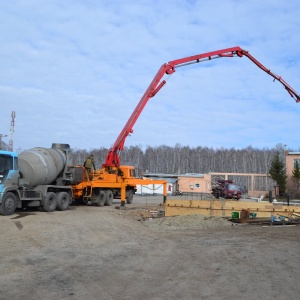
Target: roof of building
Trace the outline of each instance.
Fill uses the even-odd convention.
[[[204,174],[197,173],[193,173],[177,174],[173,174],[155,173],[143,173],[142,176],[147,177],[156,178],[158,177],[162,179],[171,178],[186,177],[190,177],[203,178],[204,176]]]
[[[204,176],[204,174],[196,173],[187,173],[183,174],[178,174],[178,177],[188,177],[203,178]]]
[[[170,183],[172,184],[177,182],[178,180],[178,178],[171,178],[165,177],[149,176],[145,176],[148,178],[155,180],[164,180],[168,182],[166,183]]]
[[[151,173],[145,172],[147,173],[143,173],[142,176],[147,177],[156,177],[167,178],[165,177],[172,178],[177,178],[178,176],[177,174],[173,174],[161,173]]]

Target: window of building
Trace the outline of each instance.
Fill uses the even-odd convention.
[[[196,188],[200,188],[200,183],[196,183],[195,186]]]
[[[298,162],[299,167],[300,165],[300,159],[294,159],[294,169],[296,166],[296,162]]]

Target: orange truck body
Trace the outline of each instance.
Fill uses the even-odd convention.
[[[84,170],[83,172],[83,179],[81,183],[72,186],[74,200],[80,203],[87,203],[88,201],[99,206],[106,205],[111,205],[113,199],[121,199],[121,202],[129,204],[132,203],[133,194],[135,193],[137,185],[159,184],[163,184],[163,201],[166,201],[167,189],[167,181],[163,180],[156,180],[140,178],[135,177],[135,168],[132,166],[122,166],[118,167],[103,168],[95,171],[88,175]]]

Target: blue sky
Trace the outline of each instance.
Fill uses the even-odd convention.
[[[281,76],[300,94],[300,38],[299,1],[293,0],[287,2],[275,0],[255,1],[217,0],[213,1],[145,0],[135,1],[57,0],[40,0],[4,1],[0,2],[0,59],[1,63],[0,74],[0,133],[9,135],[3,141],[9,143],[11,112],[16,111],[14,142],[14,149],[26,149],[38,146],[50,147],[52,143],[69,143],[72,148],[87,149],[111,147],[161,65],[171,60],[215,50],[238,46],[246,50],[267,67]],[[181,144],[193,147],[204,146],[216,148],[273,147],[280,143],[293,150],[299,150],[300,104],[295,102],[278,82],[273,82],[272,78],[257,67],[247,57],[239,58],[223,58],[178,69],[169,79],[166,86],[149,102],[134,126],[134,132],[126,141],[125,145],[156,146]]]

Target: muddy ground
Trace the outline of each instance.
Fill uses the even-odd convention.
[[[287,226],[233,225],[219,221],[201,219],[202,225],[181,228],[177,226],[170,231],[171,219],[161,219],[161,226],[151,226],[151,220],[144,221],[150,210],[163,209],[159,204],[161,199],[150,197],[135,197],[134,204],[126,206],[126,210],[115,209],[117,199],[112,207],[72,206],[70,210],[63,212],[45,213],[37,211],[20,211],[9,217],[0,216],[0,299],[144,299],[298,299],[300,291],[300,226],[291,227]],[[211,226],[205,226],[205,221],[210,222]],[[198,221],[192,217],[192,224]]]

